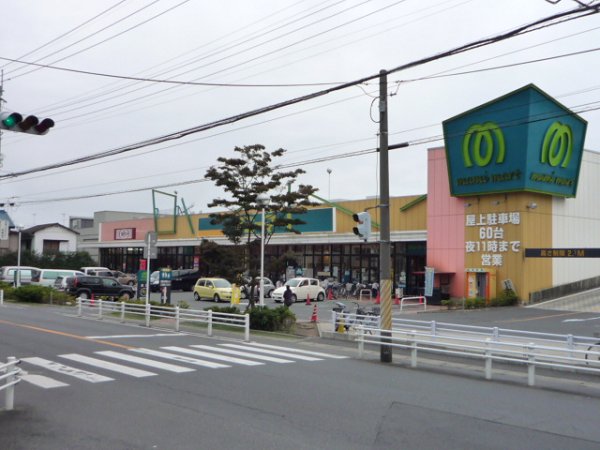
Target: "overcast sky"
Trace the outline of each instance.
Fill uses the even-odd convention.
[[[577,7],[575,0],[563,0],[554,5],[545,0],[225,0],[221,1],[181,0],[24,0],[3,6],[0,33],[0,57],[50,66],[44,68],[0,59],[4,75],[3,109],[53,118],[57,125],[44,137],[6,131],[1,135],[2,175],[32,169],[118,148],[214,121],[378,73],[486,37],[490,37],[535,20]],[[15,202],[8,211],[15,222],[25,226],[53,222],[67,224],[69,216],[90,216],[101,210],[152,212],[151,188],[201,179],[218,156],[232,156],[234,147],[262,143],[269,151],[282,147],[288,151],[278,163],[299,163],[306,171],[299,182],[317,187],[322,198],[359,199],[378,194],[378,167],[376,153],[346,158],[340,156],[378,146],[377,80],[167,143],[140,148],[122,155],[0,181],[0,202]],[[585,149],[600,150],[600,112],[599,52],[591,52],[505,68],[496,67],[595,49],[600,41],[600,13],[389,75],[389,144],[410,141],[413,145],[390,153],[390,195],[426,194],[426,149],[443,145],[441,121],[532,82],[589,121]],[[194,212],[208,212],[207,203],[223,193],[208,182],[159,188],[165,192],[176,192]],[[255,86],[198,86],[159,83],[167,80]],[[76,71],[150,80],[136,81],[85,74]],[[133,192],[76,199],[69,198],[136,190]],[[434,79],[432,75],[472,72]],[[308,163],[316,159],[331,157],[326,162]]]

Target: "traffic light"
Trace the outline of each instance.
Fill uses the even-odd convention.
[[[371,215],[367,212],[361,212],[353,214],[353,220],[357,223],[355,227],[353,227],[353,232],[358,236],[365,241],[369,239],[371,232]]]
[[[47,133],[49,129],[53,127],[55,123],[52,119],[46,118],[40,121],[36,116],[30,115],[24,118],[19,112],[0,112],[0,130],[6,130],[37,135],[43,135]]]

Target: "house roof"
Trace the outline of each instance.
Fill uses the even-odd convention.
[[[7,221],[9,224],[9,228],[13,228],[15,226],[13,222],[8,213],[4,210],[0,210],[0,221]]]
[[[59,223],[49,223],[47,224],[42,224],[31,227],[23,230],[22,232],[26,234],[32,235],[41,230],[54,227],[58,227],[71,232],[75,234],[80,234],[80,233],[72,229],[62,225]]]

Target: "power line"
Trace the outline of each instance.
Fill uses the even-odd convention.
[[[374,74],[357,80],[305,95],[257,109],[169,134],[149,139],[125,146],[59,163],[51,164],[18,172],[13,172],[0,176],[0,179],[13,178],[33,173],[50,170],[69,165],[73,165],[124,153],[144,147],[182,138],[186,136],[236,122],[247,118],[262,114],[295,104],[317,98],[379,77],[381,74]],[[586,8],[580,8],[559,13],[543,18],[496,36],[482,39],[427,57],[401,65],[387,71],[388,74],[394,73],[430,62],[479,48],[517,36],[568,21],[594,14],[598,12],[598,7],[590,6]]]

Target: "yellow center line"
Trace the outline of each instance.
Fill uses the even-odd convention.
[[[75,339],[83,340],[89,342],[91,341],[107,345],[124,349],[132,349],[136,347],[111,342],[103,340],[90,338],[70,333],[63,332],[40,327],[29,325],[16,323],[3,320],[0,320],[0,323],[33,330],[46,333],[58,335]]]
[[[513,319],[509,320],[497,321],[494,323],[511,323],[522,322],[533,321],[542,319],[558,317],[575,315],[580,314],[582,314],[582,312],[567,312],[569,313],[556,314],[552,314],[548,315],[522,319]]]

